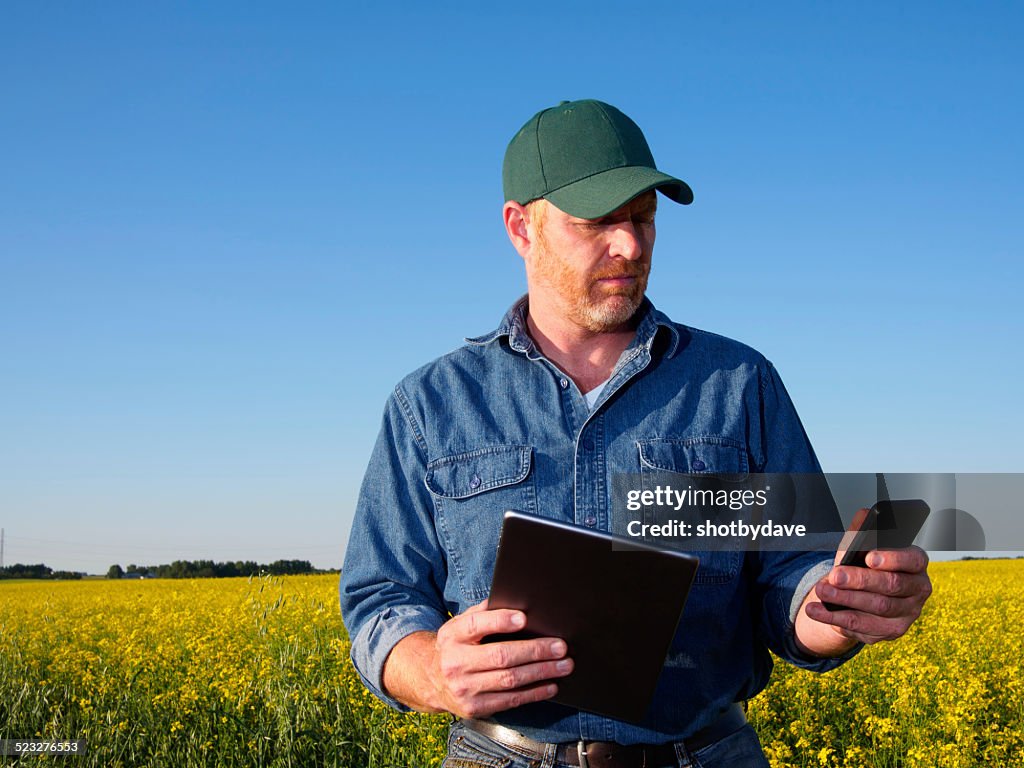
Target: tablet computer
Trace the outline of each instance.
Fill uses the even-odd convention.
[[[537,516],[511,511],[505,513],[487,607],[520,609],[527,615],[527,627],[519,633],[489,636],[488,641],[550,636],[564,638],[575,667],[569,676],[556,680],[559,690],[553,701],[575,708],[631,722],[642,720],[649,706],[699,563],[697,556],[638,544],[631,540]]]

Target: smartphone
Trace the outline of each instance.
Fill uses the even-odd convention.
[[[875,549],[900,549],[910,547],[930,513],[929,505],[920,499],[878,501],[870,510],[861,510],[855,517],[840,546],[841,557],[839,565],[847,566],[866,567],[866,554]],[[847,610],[847,606],[824,602],[823,606],[829,610]]]

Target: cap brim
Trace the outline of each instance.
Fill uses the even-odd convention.
[[[561,210],[577,218],[594,219],[606,216],[639,195],[652,189],[657,189],[670,199],[681,204],[690,204],[693,199],[693,192],[686,183],[652,168],[639,166],[627,166],[607,170],[564,186],[543,196]]]

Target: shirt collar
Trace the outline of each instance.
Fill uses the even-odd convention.
[[[527,354],[536,348],[534,342],[527,332],[526,317],[528,294],[519,298],[504,316],[498,328],[484,335],[465,338],[466,343],[477,345],[487,345],[504,337],[508,338],[510,349]],[[630,349],[643,345],[650,348],[659,329],[664,328],[667,342],[665,353],[667,357],[673,357],[679,348],[680,336],[678,328],[665,314],[656,309],[646,296],[637,312],[640,317],[635,338],[630,345]]]

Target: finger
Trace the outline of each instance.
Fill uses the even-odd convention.
[[[871,644],[884,640],[896,639],[904,634],[911,624],[910,618],[889,618],[871,615],[855,610],[830,611],[820,604],[811,602],[804,608],[808,616],[816,621],[834,626],[847,636],[867,644]]]
[[[851,524],[850,529],[858,532],[870,513],[869,509],[865,507],[861,507],[855,514]]]
[[[926,573],[912,574],[903,572],[864,568],[853,566],[840,566],[833,569],[823,581],[837,588],[844,590],[872,592],[897,597],[909,597],[930,594],[930,582]]]
[[[479,693],[511,691],[567,676],[572,673],[574,666],[573,659],[563,658],[555,661],[525,664],[513,667],[478,673],[473,676],[473,682]]]
[[[815,594],[822,602],[829,603],[877,616],[892,618],[916,615],[916,602],[907,597],[899,597],[870,591],[840,589],[824,581],[818,583],[815,588]]]
[[[477,612],[488,609],[487,608],[489,598],[485,598],[485,599],[478,603],[472,606],[465,611],[460,615],[465,615],[470,613]]]
[[[558,685],[551,683],[544,683],[511,691],[498,693],[487,693],[472,697],[454,709],[452,713],[461,717],[478,718],[484,718],[498,712],[549,699],[558,693]]]
[[[879,549],[869,552],[866,559],[867,566],[872,569],[894,571],[906,573],[922,573],[926,571],[929,560],[927,553],[919,547],[913,546],[905,549]]]
[[[451,620],[445,627],[447,633],[462,642],[477,642],[488,635],[510,633],[518,631],[524,628],[526,624],[526,615],[521,611],[506,609],[497,609],[491,610],[480,608],[476,610],[470,609]]]
[[[565,657],[567,650],[566,641],[556,638],[541,638],[528,640],[505,641],[465,647],[459,668],[468,672],[480,672],[510,669],[540,662],[556,661]]]
[[[869,513],[868,508],[861,508],[855,514],[848,529],[844,534],[838,548],[834,562],[835,566],[839,564],[846,552],[852,545],[859,531],[866,519]]]

